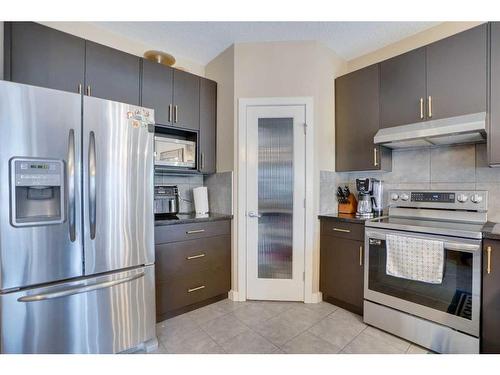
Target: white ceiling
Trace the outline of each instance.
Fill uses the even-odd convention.
[[[241,42],[290,41],[307,40],[321,41],[332,49],[341,57],[348,60],[361,56],[436,25],[440,22],[95,22],[94,24],[117,34],[136,40],[160,50],[189,59],[195,62],[205,65],[231,44]]]

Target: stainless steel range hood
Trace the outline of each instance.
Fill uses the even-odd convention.
[[[380,129],[374,137],[374,143],[393,149],[415,147],[427,147],[437,145],[464,144],[465,143],[480,143],[485,141],[486,137],[486,112],[477,113],[436,120],[425,121],[412,124],[397,126],[389,128]]]

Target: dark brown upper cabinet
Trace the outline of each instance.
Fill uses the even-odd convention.
[[[4,54],[5,58],[4,73],[4,79],[25,84],[32,85],[78,93],[84,84],[85,40],[33,22],[5,22],[4,29]]]
[[[425,120],[426,85],[425,77],[426,73],[426,49],[423,47],[385,61],[380,63],[380,128],[384,128],[413,123]]]
[[[200,107],[199,152],[200,161],[199,159],[200,172],[207,174],[216,172],[216,132],[217,98],[217,83],[211,80],[203,78],[200,78]]]
[[[379,128],[379,65],[373,65],[340,77],[335,80],[335,105],[336,171],[341,172],[345,171],[392,170],[391,154],[389,150],[373,144],[373,138]]]
[[[384,128],[408,124],[435,119],[439,119],[486,111],[487,91],[487,25],[483,24],[478,26],[380,63],[380,127]]]
[[[482,269],[482,282],[481,325],[481,353],[500,354],[500,322],[499,318],[500,314],[500,241],[492,240],[484,240],[482,259],[483,266]]]
[[[490,95],[489,99],[490,103],[489,108],[489,130],[487,139],[488,145],[488,159],[491,166],[500,166],[500,79],[500,22],[492,22],[490,25]]]
[[[427,118],[438,119],[486,111],[487,95],[487,24],[483,24],[434,43],[427,46],[426,56],[427,62],[427,103],[426,114]]]
[[[200,79],[198,76],[179,70],[174,70],[173,79],[173,126],[194,130],[199,130],[200,114]]]
[[[156,124],[168,126],[173,125],[173,105],[172,101],[173,97],[173,79],[174,69],[164,65],[151,61],[143,59],[142,80],[142,106],[154,109],[155,113],[155,120]]]
[[[89,41],[85,41],[86,45],[85,64],[86,68],[85,79],[85,94],[87,95],[134,105],[139,105],[140,87],[140,58],[130,54],[99,44]]]

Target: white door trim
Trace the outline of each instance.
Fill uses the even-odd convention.
[[[246,119],[247,106],[294,106],[301,105],[305,106],[305,115],[307,127],[306,140],[306,146],[305,177],[306,181],[305,188],[306,204],[305,213],[304,276],[304,303],[318,302],[318,296],[313,291],[313,260],[314,238],[314,188],[313,184],[314,176],[314,144],[313,97],[271,97],[269,98],[239,98],[238,103],[238,116],[235,171],[236,175],[236,234],[236,240],[237,248],[235,253],[237,257],[236,268],[237,290],[232,290],[229,295],[235,300],[245,301],[247,293],[247,271],[246,205],[247,183],[246,178],[247,174],[246,143],[247,126]]]

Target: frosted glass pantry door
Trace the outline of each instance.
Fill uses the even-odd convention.
[[[304,301],[304,250],[305,228],[305,106],[284,106],[255,106],[247,108],[247,233],[247,299]]]

